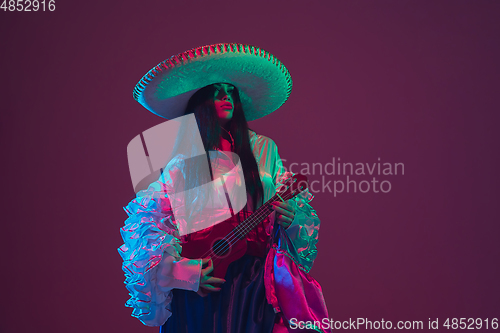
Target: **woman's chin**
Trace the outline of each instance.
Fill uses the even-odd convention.
[[[228,121],[232,119],[233,112],[231,111],[233,110],[229,110],[227,111],[219,112],[218,116],[221,121]]]

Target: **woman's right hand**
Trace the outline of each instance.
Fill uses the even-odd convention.
[[[200,283],[199,288],[197,292],[200,296],[205,297],[211,292],[220,291],[221,288],[213,285],[215,285],[224,283],[226,280],[220,278],[214,277],[208,275],[213,271],[213,263],[211,258],[202,259],[202,267],[208,264],[207,268],[202,268],[200,278]]]

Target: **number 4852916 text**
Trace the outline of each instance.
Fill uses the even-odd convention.
[[[33,11],[55,11],[56,6],[55,5],[55,0],[47,0],[49,1],[43,0],[4,0],[1,5],[0,8],[5,11],[26,11],[24,12]]]

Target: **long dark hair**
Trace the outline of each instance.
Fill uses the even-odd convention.
[[[263,203],[263,188],[257,164],[250,145],[249,132],[249,128],[242,107],[237,86],[233,91],[233,99],[234,109],[232,119],[225,125],[225,129],[230,133],[234,141],[233,152],[239,156],[243,170],[246,188],[252,199],[254,206],[254,210]],[[221,143],[221,136],[225,133],[221,126],[215,110],[214,99],[216,88],[213,84],[199,90],[190,98],[184,114],[188,114],[193,113],[196,119],[205,150],[208,156],[208,151],[217,149]]]

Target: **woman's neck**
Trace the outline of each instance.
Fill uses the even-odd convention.
[[[232,151],[234,147],[234,140],[229,130],[223,126],[221,126],[221,140],[220,146],[219,148],[224,151]]]
[[[232,149],[231,142],[222,137],[221,138],[220,145],[219,149],[223,151],[232,151]]]

